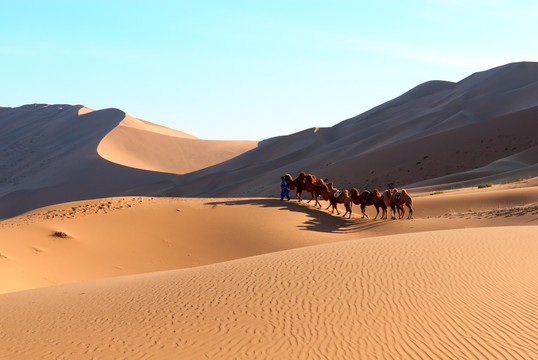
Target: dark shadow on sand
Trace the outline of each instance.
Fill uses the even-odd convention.
[[[291,211],[305,213],[310,218],[303,223],[296,226],[301,230],[331,233],[349,233],[376,228],[384,224],[386,220],[361,219],[360,207],[353,208],[360,213],[353,213],[351,220],[342,216],[345,211],[340,210],[342,215],[331,214],[330,210],[324,210],[329,205],[324,202],[322,204],[322,208],[315,208],[311,205],[304,202],[299,203],[295,200],[290,201],[268,198],[261,198],[257,199],[232,200],[220,201],[213,201],[205,204],[215,206],[222,205],[229,206],[252,205],[263,207],[276,208],[283,211]]]

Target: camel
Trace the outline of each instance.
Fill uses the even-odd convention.
[[[351,212],[352,214],[351,205],[351,198],[348,190],[339,191],[333,187],[332,181],[327,184],[324,183],[323,180],[320,180],[320,191],[321,195],[325,200],[329,200],[330,204],[327,210],[332,206],[332,214],[335,210],[339,216],[340,214],[336,204],[343,203],[346,209],[346,211],[343,216],[345,217],[349,212],[349,218],[351,218]]]
[[[379,212],[379,208],[383,209],[381,219],[387,218],[387,208],[384,202],[383,196],[376,188],[372,194],[367,190],[360,193],[355,187],[350,190],[351,195],[351,199],[354,204],[361,206],[361,210],[363,214],[363,218],[370,218],[365,212],[366,206],[374,205],[377,211],[375,219],[377,219]]]
[[[297,176],[296,180],[295,178],[294,180],[290,174],[285,174],[284,177],[287,184],[288,189],[293,190],[297,189],[296,190],[296,195],[299,199],[298,202],[302,202],[302,192],[304,188],[304,180],[306,176],[307,175],[303,172],[302,172]]]
[[[316,180],[316,176],[311,174],[308,174],[305,178],[304,186],[304,190],[310,193],[311,194],[311,198],[307,203],[307,204],[311,202],[309,201],[316,200],[314,205],[316,208],[318,204],[321,209],[322,206],[320,202],[319,203],[319,198],[321,194],[321,187],[320,185],[322,181],[321,179],[317,181]]]
[[[393,197],[395,192],[392,190],[385,190],[384,194],[383,195],[383,199],[384,203],[387,208],[387,211],[390,207],[391,211],[391,219],[395,219],[396,210],[397,210],[399,219],[403,216],[403,212],[404,210],[402,205],[398,206],[396,205],[394,200]]]
[[[391,217],[394,221],[396,210],[397,210],[399,219],[403,218],[405,212],[404,205],[408,207],[409,211],[408,219],[412,219],[413,217],[412,199],[404,188],[401,192],[397,189],[391,190],[386,190],[383,198],[386,206],[391,208]]]
[[[316,181],[316,176],[311,174],[306,175],[304,172],[301,172],[294,180],[290,174],[285,174],[284,176],[290,190],[296,190],[296,195],[298,198],[298,202],[303,202],[302,193],[304,191],[308,191],[311,195],[311,199],[307,201],[307,204],[314,200],[315,200],[314,206],[322,207],[319,201],[320,189],[319,182]]]

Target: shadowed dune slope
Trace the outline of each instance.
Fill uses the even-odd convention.
[[[475,185],[485,180],[498,181],[512,181],[522,177],[538,176],[537,161],[538,133],[535,128],[538,115],[538,63],[523,62],[510,64],[472,75],[456,83],[437,81],[427,82],[392,100],[362,114],[329,128],[311,128],[295,134],[264,140],[256,149],[224,163],[159,184],[160,192],[169,195],[243,196],[276,195],[278,191],[278,180],[283,173],[290,173],[294,176],[303,171],[334,181],[338,187],[385,188],[391,183],[398,187],[437,185],[452,187]]]
[[[506,65],[474,74],[458,82],[431,81],[420,85],[396,98],[355,117],[328,128],[310,128],[294,134],[263,140],[256,146],[255,142],[211,141],[196,139],[186,134],[133,118],[116,109],[92,111],[79,105],[29,105],[18,108],[0,108],[0,149],[3,161],[0,176],[0,218],[9,217],[40,206],[76,200],[124,195],[161,196],[233,197],[278,196],[280,176],[287,172],[295,176],[302,171],[333,181],[337,188],[384,189],[392,185],[398,188],[442,189],[476,185],[485,182],[507,182],[538,176],[538,133],[535,128],[538,114],[538,63],[523,62]]]
[[[97,150],[99,142],[125,118],[125,112],[115,109],[92,111],[81,106],[33,104],[15,108],[0,108],[0,146],[3,166],[0,181],[0,218],[12,216],[42,206],[57,203],[129,193],[130,189],[172,177],[171,175],[129,168],[109,162],[98,155]]]
[[[96,111],[81,106],[32,104],[16,108],[0,108],[0,150],[2,165],[0,176],[0,218],[9,217],[31,209],[55,203],[94,198],[132,194],[135,187],[137,196],[147,194],[153,183],[173,178],[176,174],[165,174],[186,172],[202,168],[230,158],[255,146],[256,142],[206,141],[197,139],[187,134],[136,119],[117,109],[108,109]]]

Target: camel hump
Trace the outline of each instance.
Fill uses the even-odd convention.
[[[407,191],[404,189],[401,190],[402,194],[408,195]]]

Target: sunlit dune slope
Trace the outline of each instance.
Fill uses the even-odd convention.
[[[318,358],[341,359],[359,358],[378,359],[479,359],[483,358],[532,359],[538,357],[537,262],[536,226],[461,229],[386,236],[321,245],[252,257],[190,269],[107,279],[1,295],[0,308],[5,309],[0,324],[0,343],[4,357],[22,359],[71,357],[113,359],[121,358],[236,359],[309,359]]]
[[[181,174],[186,173],[217,164],[234,157],[255,147],[258,142],[252,141],[230,141],[202,140],[188,134],[149,123],[126,115],[117,127],[107,134],[99,144],[97,151],[103,158],[116,163],[131,167],[147,170]]]
[[[435,195],[414,195],[415,221],[363,220],[359,206],[354,206],[352,219],[348,220],[308,205],[268,198],[218,199],[122,197],[74,202],[47,207],[0,222],[0,293],[86,280],[155,271],[192,267],[288,249],[344,240],[392,234],[472,227],[520,225],[534,225],[538,213],[538,190],[536,178],[533,184],[495,186],[487,189],[466,189]],[[366,213],[375,217],[375,208],[369,206]]]

